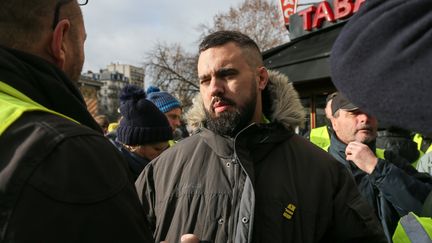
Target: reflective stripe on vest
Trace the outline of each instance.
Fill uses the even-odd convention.
[[[328,151],[328,149],[330,145],[330,138],[327,126],[323,126],[321,127],[313,128],[310,133],[310,141],[313,143],[326,151]]]
[[[432,218],[418,217],[414,214],[410,212],[407,216],[402,217],[394,234],[393,239],[394,243],[403,243],[407,242],[418,243],[431,243],[432,241],[431,237],[432,233]]]
[[[42,111],[54,114],[68,119],[77,123],[80,123],[75,120],[57,112],[51,110],[39,104],[17,90],[10,86],[0,81],[0,135],[14,122],[25,112],[34,111]]]
[[[413,141],[417,144],[417,148],[420,152],[421,151],[422,139],[423,141],[422,135],[418,133],[416,133],[413,138]]]

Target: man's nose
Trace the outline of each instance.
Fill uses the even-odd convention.
[[[181,119],[180,118],[176,118],[174,121],[174,125],[177,127],[179,127],[181,124]]]
[[[224,81],[221,79],[217,77],[213,77],[210,84],[210,90],[211,96],[222,96],[220,95],[224,93]]]
[[[357,118],[360,122],[361,123],[369,123],[370,119],[370,116],[369,115],[365,113],[360,113],[362,114],[358,114],[357,117]]]

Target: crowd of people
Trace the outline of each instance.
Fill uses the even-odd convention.
[[[105,115],[91,116],[77,87],[77,82],[84,60],[84,43],[86,35],[80,4],[74,0],[57,1],[53,0],[34,1],[15,0],[1,2],[3,10],[0,21],[0,67],[0,242],[159,242],[171,243],[226,242],[432,242],[432,202],[431,151],[424,152],[412,141],[400,140],[396,143],[377,143],[378,119],[397,128],[416,131],[425,136],[432,136],[429,123],[432,119],[423,107],[429,100],[432,53],[431,44],[432,2],[428,0],[369,0],[347,24],[334,45],[331,61],[332,77],[339,92],[328,95],[325,111],[328,122],[326,126],[312,130],[307,139],[295,133],[295,128],[304,123],[305,114],[297,93],[286,75],[267,69],[264,65],[260,49],[250,37],[237,31],[216,31],[205,36],[200,43],[197,67],[200,91],[194,99],[193,105],[184,115],[181,103],[172,95],[153,86],[146,90],[133,85],[126,85],[121,91],[118,123],[110,124]],[[412,17],[395,19],[385,14],[389,8],[397,14],[411,10]],[[401,32],[383,30],[393,20]],[[377,16],[383,17],[363,30],[365,24]],[[374,58],[364,55],[371,47],[375,46]],[[418,102],[411,102],[410,97],[417,94]],[[190,131],[183,129],[186,122]]]

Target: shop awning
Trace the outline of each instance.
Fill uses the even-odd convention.
[[[332,46],[340,31],[342,26],[340,25],[334,28],[326,29],[292,41],[264,52],[263,56],[266,67],[270,69],[277,70],[287,75],[294,84],[301,82],[326,78],[330,78],[329,58]]]

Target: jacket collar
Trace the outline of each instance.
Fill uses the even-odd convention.
[[[70,117],[87,126],[101,132],[100,128],[87,110],[85,102],[78,88],[66,76],[61,70],[45,60],[37,56],[17,50],[0,46],[0,80],[18,90],[33,100],[45,107]]]
[[[288,130],[279,124],[252,124],[241,130],[234,138],[219,135],[203,127],[199,129],[198,135],[202,137],[205,143],[209,145],[218,156],[226,158],[231,158],[233,155],[233,151],[251,151],[253,154],[259,146],[260,154],[266,154],[265,150],[274,148],[274,144],[282,142],[286,140],[294,134],[292,130]],[[260,156],[256,155],[258,161]]]

